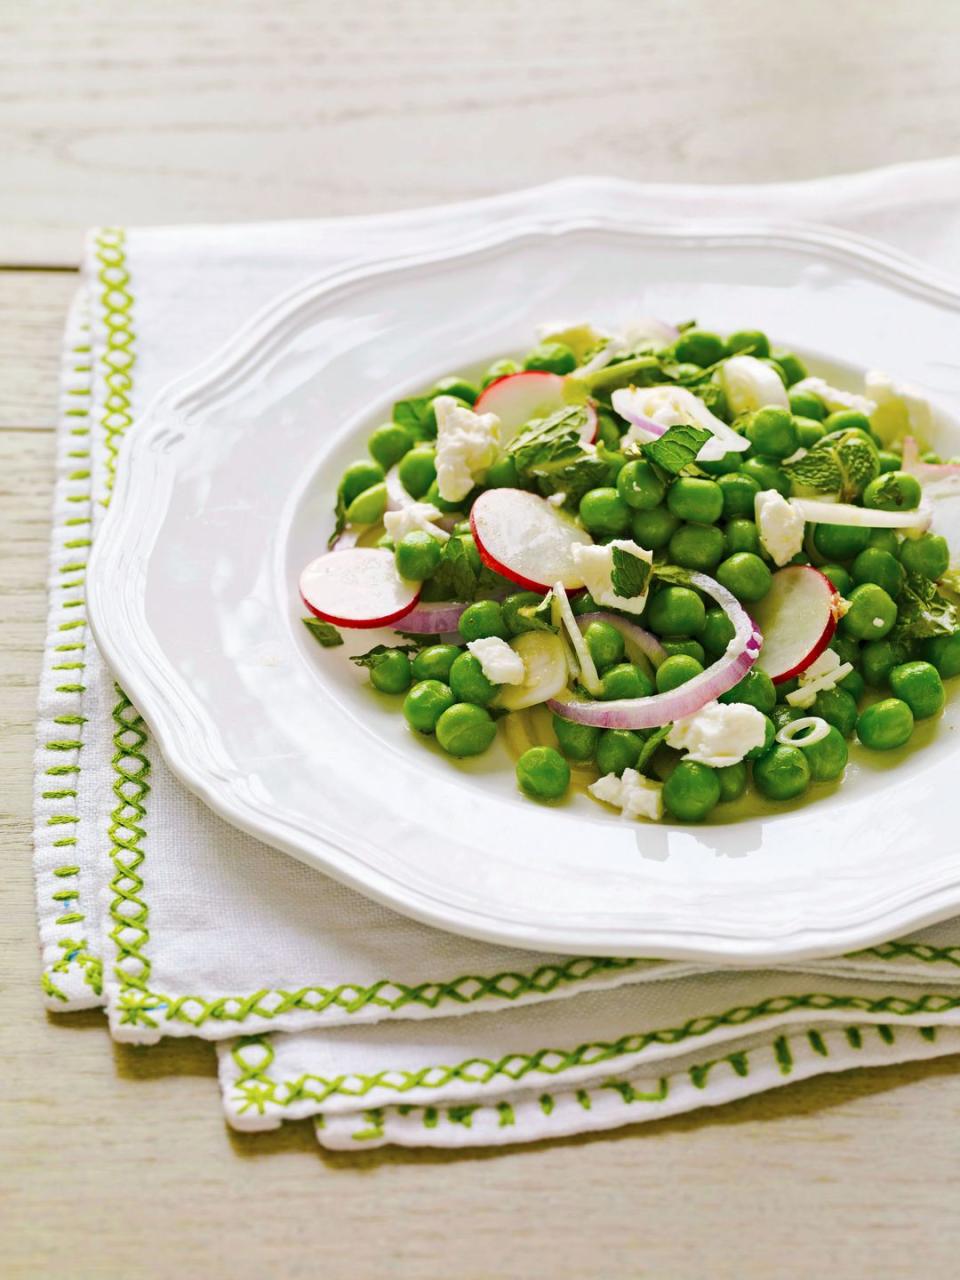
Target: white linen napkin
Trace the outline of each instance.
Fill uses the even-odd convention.
[[[821,1071],[960,1051],[960,922],[952,922],[846,957],[777,972],[708,973],[692,964],[533,954],[466,940],[410,922],[231,828],[213,815],[171,776],[140,717],[106,671],[84,623],[83,576],[87,554],[105,510],[123,436],[163,384],[205,358],[266,302],[295,285],[355,262],[394,256],[424,243],[452,244],[537,206],[582,211],[612,203],[647,213],[651,221],[708,216],[800,218],[882,236],[897,250],[960,271],[960,161],[944,161],[800,184],[717,188],[640,186],[615,180],[576,180],[490,200],[387,216],[266,225],[99,231],[90,237],[82,286],[66,335],[50,582],[50,619],[40,698],[36,779],[37,888],[47,1007],[64,1012],[103,1003],[115,1039],[148,1044],[165,1035],[196,1035],[219,1041],[223,1104],[232,1125],[264,1129],[292,1117],[316,1116],[320,1143],[331,1146],[495,1144],[603,1128],[720,1102]]]

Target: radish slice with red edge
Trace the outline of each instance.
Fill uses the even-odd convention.
[[[432,602],[420,603],[409,613],[403,617],[402,629],[405,633],[432,636],[456,632],[461,614],[470,606],[464,602]]]
[[[547,705],[557,714],[573,722],[606,729],[636,729],[655,728],[692,715],[736,685],[756,662],[763,638],[750,617],[734,596],[719,583],[705,574],[693,572],[685,577],[688,584],[712,597],[732,621],[735,633],[724,655],[704,671],[686,683],[665,693],[634,699],[625,699],[603,702],[552,699]]]
[[[547,416],[561,409],[576,407],[567,401],[564,394],[565,380],[562,376],[544,371],[524,371],[498,378],[483,391],[473,407],[476,413],[494,413],[500,420],[500,445],[504,448],[529,421]],[[587,414],[587,422],[580,436],[584,443],[593,443],[597,437],[598,421],[594,407],[587,402],[583,407]]]
[[[578,622],[582,632],[593,622],[603,622],[615,628],[623,637],[627,643],[632,645],[650,661],[654,668],[658,668],[668,655],[659,639],[650,632],[614,613],[605,611],[597,611],[578,615]]]
[[[331,552],[314,560],[302,571],[299,582],[300,594],[307,609],[317,617],[341,627],[366,629],[389,626],[407,615],[415,608],[420,596],[420,584],[401,578],[397,571],[393,553],[386,549],[357,547]]]
[[[788,501],[801,515],[806,522],[873,528],[911,529],[923,531],[929,528],[933,515],[931,505],[923,500],[916,509],[901,511],[888,511],[848,504],[801,498],[792,498]]]
[[[960,463],[926,463],[921,460],[917,440],[909,435],[903,440],[901,470],[915,476],[923,486],[934,485],[939,489],[941,494],[948,491],[955,492],[960,488]]]
[[[583,579],[574,562],[571,548],[578,544],[593,544],[590,535],[546,500],[534,494],[519,489],[500,488],[484,491],[474,503],[470,515],[471,530],[482,560],[490,569],[531,591],[545,592],[558,580],[568,590],[583,588]]]
[[[767,594],[755,607],[755,620],[763,635],[763,644],[757,664],[778,685],[804,672],[828,647],[836,630],[840,598],[829,579],[812,566],[790,566],[773,574],[771,586]]]

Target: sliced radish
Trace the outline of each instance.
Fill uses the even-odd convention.
[[[805,671],[828,647],[836,629],[840,597],[827,577],[811,566],[791,566],[774,573],[769,592],[754,609],[754,619],[763,636],[763,645],[756,665],[770,676],[774,683],[783,683]]]
[[[557,696],[567,686],[568,672],[563,643],[558,635],[551,632],[525,632],[511,641],[511,646],[524,661],[525,677],[521,685],[503,685],[497,697],[497,704],[507,710],[515,711],[542,703]]]
[[[474,503],[470,515],[471,530],[481,558],[489,568],[529,590],[544,592],[559,580],[567,590],[583,587],[583,579],[575,565],[571,549],[576,544],[592,544],[590,535],[546,500],[523,490],[502,488],[484,491]]]
[[[329,553],[314,560],[302,571],[299,583],[301,597],[308,610],[319,618],[345,628],[373,628],[390,625],[411,612],[419,600],[420,584],[402,579],[397,571],[393,553],[384,548],[350,548]]]
[[[887,528],[924,531],[930,526],[933,514],[931,504],[923,499],[917,508],[903,511],[888,511],[843,503],[801,498],[790,498],[790,505],[801,514],[804,520],[810,523],[822,523],[869,528]]]
[[[535,418],[545,417],[563,408],[572,407],[564,396],[565,379],[559,375],[544,371],[525,371],[499,378],[488,386],[479,397],[474,407],[475,413],[495,413],[500,420],[501,434],[501,447],[506,446],[526,423]],[[592,443],[596,439],[598,427],[597,415],[592,405],[587,403],[583,406],[587,413],[588,421],[582,433],[583,443]]]

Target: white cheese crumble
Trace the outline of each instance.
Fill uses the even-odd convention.
[[[437,422],[436,461],[438,491],[445,501],[458,502],[467,495],[474,486],[476,480],[496,459],[499,447],[500,421],[496,414],[478,414],[451,396],[441,395],[433,400]]]
[[[818,693],[833,688],[854,669],[849,662],[841,662],[840,656],[833,649],[827,649],[798,676],[798,688],[787,695],[786,700],[791,706],[805,708],[812,705]]]
[[[805,524],[802,515],[778,491],[772,489],[759,492],[755,497],[755,515],[760,541],[778,566],[783,566],[802,550]]]
[[[687,389],[671,384],[659,384],[651,387],[626,387],[614,391],[611,400],[614,410],[632,424],[621,440],[621,448],[633,443],[643,444],[656,438],[656,434],[631,421],[637,415],[663,427],[689,423],[709,430],[713,436],[701,448],[697,456],[698,460],[719,460],[728,452],[749,450],[750,442],[713,414],[702,400]]]
[[[611,772],[588,786],[589,793],[596,799],[621,809],[622,816],[632,818],[643,817],[658,821],[663,815],[662,784],[645,777],[633,769],[624,769],[622,778]]]
[[[652,565],[653,551],[641,547],[634,541],[626,539],[615,539],[605,545],[574,544],[570,547],[574,563],[588,591],[598,605],[636,614],[642,613],[646,602],[650,579],[648,574],[646,587],[642,593],[628,597],[617,595],[612,582],[613,564],[613,549],[617,548],[639,559],[648,565]]]
[[[525,666],[522,658],[506,641],[499,637],[486,637],[468,642],[467,648],[479,661],[484,676],[494,684],[503,684],[518,685],[523,683],[526,675]]]
[[[385,530],[394,543],[398,542],[407,534],[414,531],[422,531],[427,533],[441,541],[445,541],[451,536],[448,532],[434,522],[443,515],[432,503],[411,502],[395,510],[385,512],[383,519]]]
[[[754,356],[738,355],[728,359],[721,365],[719,375],[730,409],[736,414],[751,412],[769,406],[789,408],[789,401],[786,389],[777,371]]]
[[[869,417],[873,414],[877,406],[873,400],[865,396],[843,390],[828,383],[823,378],[811,376],[798,381],[791,388],[792,392],[808,392],[818,396],[831,411],[844,410],[855,410]]]
[[[723,704],[715,701],[707,704],[691,716],[674,721],[666,740],[669,746],[686,751],[686,759],[718,768],[730,766],[739,762],[751,749],[764,745],[766,732],[766,717],[754,706],[744,703]]]
[[[555,492],[547,497],[546,501],[550,504],[556,507],[562,507],[567,495],[563,492]]]

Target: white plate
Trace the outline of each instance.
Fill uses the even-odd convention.
[[[529,346],[536,324],[581,317],[610,322],[633,309],[723,330],[757,326],[800,353],[840,352],[844,363],[812,360],[822,373],[876,367],[929,388],[940,406],[933,443],[960,452],[960,436],[950,422],[960,406],[959,293],[864,242],[821,232],[753,226],[676,231],[597,216],[578,224],[545,215],[467,248],[326,280],[272,308],[199,372],[164,393],[129,437],[115,493],[91,563],[90,608],[96,639],[181,779],[225,819],[393,907],[432,924],[480,938],[550,951],[771,962],[852,949],[960,911],[960,860],[949,808],[958,764],[956,699],[941,722],[917,731],[922,745],[894,769],[884,756],[855,755],[845,785],[816,800],[749,820],[698,827],[625,823],[584,797],[550,809],[519,798],[504,747],[460,766],[408,733],[397,706],[378,698],[346,657],[381,638],[368,632],[342,650],[321,650],[302,627],[295,583],[300,566],[324,548],[337,478],[398,394]]]

